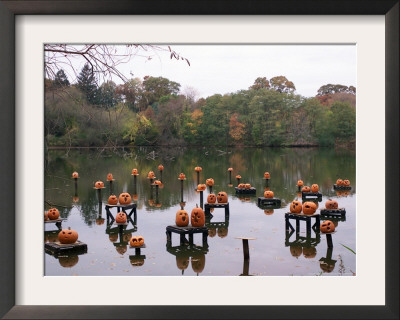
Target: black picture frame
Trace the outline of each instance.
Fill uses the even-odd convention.
[[[229,0],[130,0],[36,1],[8,1],[0,0],[0,129],[0,166],[3,178],[0,195],[1,210],[0,239],[1,262],[0,267],[0,316],[5,319],[198,319],[358,319],[399,319],[399,208],[399,87],[399,0],[253,0],[249,1]],[[65,305],[53,306],[15,306],[15,228],[16,222],[11,219],[15,210],[15,118],[15,15],[49,15],[68,14],[124,14],[155,15],[164,14],[187,15],[278,15],[385,15],[385,70],[386,74],[385,95],[385,132],[386,136],[385,147],[386,182],[385,207],[385,238],[386,304],[382,306],[245,306],[172,306],[69,306]],[[11,220],[15,227],[10,227]]]

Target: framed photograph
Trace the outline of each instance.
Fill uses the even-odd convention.
[[[398,318],[399,1],[265,1],[240,3],[238,1],[215,1],[206,4],[196,0],[190,6],[180,1],[0,1],[0,37],[1,161],[5,176],[2,191],[2,299],[0,313],[3,318]],[[198,103],[193,96],[199,93],[188,85],[184,88],[185,96],[172,101],[161,97],[157,103],[150,104],[146,86],[155,79],[138,69],[131,70],[132,81],[141,86],[146,105],[134,100],[124,114],[149,129],[144,133],[124,124],[123,139],[132,139],[129,132],[135,132],[135,136],[147,142],[153,138],[147,119],[158,121],[158,128],[175,120],[167,111],[163,115],[161,107],[185,109],[189,119],[173,134],[165,129],[164,143],[171,149],[167,152],[143,148],[135,159],[145,158],[161,166],[152,168],[145,161],[134,160],[131,151],[124,150],[123,162],[111,164],[105,157],[100,171],[86,153],[65,162],[53,152],[54,158],[44,156],[43,128],[52,130],[45,140],[54,145],[61,142],[65,128],[58,131],[57,114],[43,108],[48,99],[56,102],[57,86],[66,85],[73,72],[82,83],[86,67],[81,62],[74,71],[66,68],[66,76],[50,63],[46,55],[68,49],[57,47],[58,42],[77,46],[89,43],[119,50],[119,44],[135,43],[145,50],[144,59],[170,59],[189,67],[194,57],[208,55],[207,64],[228,65],[227,60],[242,51],[261,68],[263,59],[280,60],[280,66],[304,72],[308,68],[309,77],[339,71],[353,75],[346,88],[325,88],[321,82],[317,97],[321,104],[329,106],[331,115],[336,113],[331,104],[349,107],[336,111],[344,121],[347,109],[356,112],[356,149],[348,163],[329,161],[330,154],[319,154],[309,159],[318,159],[327,166],[319,174],[340,178],[339,171],[348,173],[355,182],[354,197],[332,191],[358,218],[348,216],[347,238],[334,244],[340,262],[332,264],[332,237],[322,237],[328,255],[320,260],[320,273],[308,261],[315,260],[315,248],[307,237],[305,245],[292,244],[290,230],[300,222],[285,221],[281,207],[274,211],[259,204],[262,220],[248,213],[248,222],[242,224],[244,235],[233,218],[229,223],[229,207],[225,206],[225,220],[212,224],[212,214],[206,218],[207,235],[203,234],[203,246],[171,246],[171,236],[184,229],[167,229],[167,245],[148,236],[166,232],[147,225],[168,224],[168,217],[158,214],[164,210],[190,211],[200,194],[200,206],[203,207],[199,183],[209,177],[197,172],[185,172],[187,177],[173,175],[214,159],[203,166],[221,181],[229,178],[229,182],[217,183],[216,194],[224,186],[236,207],[230,208],[232,217],[240,213],[236,210],[239,200],[247,207],[237,174],[245,175],[237,168],[256,169],[274,163],[276,170],[290,170],[291,163],[301,158],[290,156],[290,151],[266,156],[256,151],[245,157],[227,147],[203,150],[204,156],[198,157],[195,150],[178,150],[179,137],[196,145],[197,118],[216,123],[231,130],[223,137],[214,134],[214,138],[233,145],[246,140],[244,127],[251,122],[252,130],[249,134],[251,141],[264,145],[267,136],[270,145],[282,143],[276,131],[301,133],[290,120],[259,118],[274,129],[270,133],[257,131],[257,101],[261,104],[270,100],[283,107],[273,110],[283,115],[285,103],[280,100],[282,90],[289,95],[296,88],[303,95],[300,83],[292,82],[271,67],[257,79],[243,62],[243,73],[235,73],[233,67],[223,72],[237,78],[235,87],[225,97],[201,87],[201,94],[208,99]],[[71,226],[81,228],[82,239],[88,239],[88,255],[58,256],[52,238],[58,231],[45,231],[46,246],[43,248],[43,221],[37,218],[45,210],[57,205],[60,210],[72,203],[73,209],[61,213]],[[139,200],[133,200],[145,212],[147,226],[136,224],[136,211],[127,211],[128,225],[114,227],[113,207],[101,205],[100,197],[136,190],[136,178],[139,179]],[[244,265],[229,257],[241,254],[241,236],[257,235],[249,255],[255,256],[249,266],[248,250],[243,239]],[[240,111],[247,95],[267,86],[269,93],[252,97],[252,111],[248,120]],[[128,106],[127,91],[113,81],[104,82],[94,97],[107,98],[107,85],[113,85]],[[179,66],[169,75],[165,64],[162,73],[171,80],[168,86],[172,92],[180,86]],[[330,70],[314,70],[306,66],[307,60],[331,59]],[[319,121],[319,129],[326,129],[325,136],[314,128],[320,143],[329,143],[335,129],[327,130],[328,122]],[[251,189],[263,190],[261,202],[271,196],[266,174]],[[139,228],[146,234],[143,249],[128,249]],[[237,115],[224,114],[223,121],[214,112],[223,105],[237,104]],[[140,163],[147,169],[124,180],[119,177],[129,167]],[[349,49],[352,63],[344,69],[335,68],[333,61],[346,59],[343,52]],[[207,252],[204,240],[237,239],[219,242],[214,253]],[[167,184],[165,189],[159,189],[164,180],[180,180],[181,191]],[[101,111],[100,121],[112,125],[111,109]],[[92,145],[96,127],[78,138]],[[161,183],[148,184],[147,170],[154,170]],[[81,168],[79,177],[63,177],[66,172]],[[122,264],[126,249],[136,253],[129,256],[128,267]],[[208,80],[220,81],[216,72],[208,71]],[[208,179],[205,194],[212,194],[213,183]],[[114,177],[94,176],[115,169]],[[63,189],[47,177],[63,180]],[[165,163],[165,170],[158,159],[181,159]],[[346,90],[333,98],[329,90]],[[279,193],[284,194],[286,180],[280,182]],[[329,179],[321,179],[320,186],[326,190]],[[265,235],[254,225],[268,226]],[[225,259],[207,259],[216,252]],[[224,158],[226,169],[214,165]],[[89,116],[91,105],[80,105]],[[285,253],[268,251],[285,246]],[[112,144],[116,137],[106,136],[107,144]],[[78,207],[85,206],[88,213],[80,214]],[[68,133],[70,146],[77,137]],[[108,241],[95,243],[99,234]],[[269,57],[267,51],[277,50],[277,55]],[[105,189],[95,181],[105,179]],[[276,234],[286,224],[286,234]],[[211,261],[213,268],[205,269],[205,262]],[[69,88],[68,95],[82,94]],[[290,104],[300,103],[294,94]],[[107,100],[114,108],[120,102]],[[296,269],[286,267],[296,261]],[[212,94],[218,102],[213,107]],[[357,89],[357,107],[355,108],[355,93]],[[275,259],[265,264],[266,257]]]

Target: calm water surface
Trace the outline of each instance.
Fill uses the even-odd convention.
[[[62,225],[78,231],[80,240],[88,245],[87,254],[71,255],[57,258],[45,253],[45,275],[123,276],[238,276],[244,274],[263,276],[351,276],[356,274],[356,256],[351,250],[356,251],[356,199],[355,152],[329,149],[251,148],[234,149],[224,148],[147,148],[113,150],[51,150],[45,156],[45,209],[50,208],[49,203],[58,208],[62,218],[66,218]],[[335,199],[346,211],[345,221],[335,221],[337,232],[332,236],[334,248],[328,249],[325,235],[312,231],[311,236],[307,241],[305,221],[301,222],[298,236],[305,239],[300,245],[292,245],[296,240],[296,233],[286,233],[284,213],[289,212],[289,203],[298,197],[296,182],[301,178],[307,186],[317,182],[323,195],[318,209],[323,208],[327,198]],[[197,182],[196,166],[201,166],[200,182],[204,184],[207,177],[216,180],[212,192],[227,191],[229,199],[229,216],[225,216],[224,209],[217,208],[212,212],[213,217],[205,223],[209,230],[208,246],[203,246],[200,234],[194,234],[194,246],[180,246],[178,234],[172,234],[172,244],[167,246],[166,227],[175,224],[176,211],[180,209],[182,197],[188,214],[200,201],[200,194],[196,192]],[[137,205],[137,215],[136,224],[129,223],[121,237],[116,226],[107,223],[107,215],[104,207],[111,192],[117,195],[122,192],[129,192]],[[257,198],[263,195],[265,184],[263,177],[265,171],[271,172],[269,187],[282,202],[281,208],[267,209],[258,207]],[[248,182],[258,190],[256,196],[237,195],[234,188],[237,174],[242,176],[241,182]],[[146,177],[149,171],[154,171],[159,180],[160,174],[157,168],[160,163],[165,166],[162,176],[163,188],[159,189],[158,196]],[[146,248],[141,249],[141,255],[136,257],[134,249],[130,249],[127,241],[136,234],[145,237]],[[54,224],[44,224],[44,242],[54,242],[57,238],[57,229]],[[338,178],[351,180],[351,192],[335,192],[332,187]],[[248,264],[244,262],[242,242],[235,237],[252,237],[257,239],[249,241],[250,259]],[[93,187],[96,180],[104,180],[106,188],[102,190],[102,204],[98,200],[97,192]],[[183,195],[178,177],[180,172],[186,173],[186,179],[183,184]],[[80,176],[76,189],[71,173],[78,170]],[[131,170],[137,168],[140,174],[135,185]],[[115,179],[111,189],[106,177],[110,171]],[[227,170],[229,166],[233,168],[231,179]],[[204,203],[209,192],[208,188],[204,193]]]

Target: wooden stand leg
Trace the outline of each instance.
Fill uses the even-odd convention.
[[[141,251],[141,248],[135,248],[135,255],[140,255]]]
[[[296,219],[296,232],[300,232],[300,220],[298,219]]]
[[[197,184],[200,184],[200,180],[199,175],[200,177],[200,172],[199,171],[195,172],[197,173]]]
[[[171,238],[171,233],[172,235],[171,231],[166,231],[167,241],[169,243],[170,243],[172,239]]]
[[[180,234],[180,244],[183,245],[186,241],[187,243],[187,241],[184,234]]]
[[[209,232],[203,232],[202,243],[203,241],[203,246],[206,245],[207,245],[208,233]]]
[[[243,247],[243,252],[245,261],[247,259],[248,261],[249,257],[249,249],[248,240],[246,239],[242,239]]]
[[[306,228],[307,230],[306,229],[307,234],[311,234],[311,218],[308,218],[306,221]]]
[[[200,191],[200,206],[203,210],[203,191]]]
[[[333,248],[332,235],[330,234],[326,234],[326,236],[328,248]]]
[[[189,243],[192,244],[193,244],[193,235],[191,232],[189,235]]]

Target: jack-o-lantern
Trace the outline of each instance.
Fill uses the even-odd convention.
[[[236,179],[241,179],[242,178],[241,175],[236,175]]]
[[[115,243],[118,239],[118,233],[110,233],[109,236],[109,240],[113,243]]]
[[[196,208],[192,209],[191,214],[191,225],[194,227],[203,227],[205,223],[205,215],[203,210],[199,207],[198,207],[196,203]]]
[[[226,171],[232,172],[233,170],[233,168],[228,168],[228,170]]]
[[[213,178],[209,178],[207,179],[206,180],[206,185],[212,187],[214,184],[214,179]]]
[[[118,199],[116,195],[110,195],[108,199],[108,204],[111,205],[117,205],[118,201]]]
[[[265,209],[264,212],[265,215],[272,215],[274,213],[274,209]]]
[[[133,170],[132,168],[132,175],[138,175],[138,169],[134,168]]]
[[[184,173],[180,173],[178,177],[178,179],[182,180],[186,179],[186,177]]]
[[[319,191],[319,187],[318,184],[312,184],[311,189],[312,192],[316,193]]]
[[[145,262],[145,258],[144,258],[141,256],[134,256],[133,255],[129,256],[129,258],[130,262],[133,267],[138,267],[143,266]]]
[[[79,178],[79,176],[78,171],[77,173],[76,171],[72,173],[72,178]]]
[[[350,181],[347,179],[346,178],[343,182],[343,185],[346,186],[350,186]]]
[[[46,210],[44,213],[44,221],[48,221],[49,220],[48,213]]]
[[[228,234],[228,228],[224,227],[220,227],[217,229],[217,233],[220,238],[223,238],[227,236]]]
[[[211,237],[216,237],[214,236],[218,233],[217,232],[216,228],[209,228],[208,231],[208,236]]]
[[[204,269],[206,260],[205,255],[204,253],[196,253],[191,257],[191,261],[192,269],[195,273],[201,273]]]
[[[144,238],[141,236],[135,236],[131,238],[129,242],[131,247],[139,247],[143,245],[144,245]]]
[[[187,268],[189,264],[189,256],[187,255],[183,255],[181,256],[176,256],[176,263],[177,267],[179,270],[183,270],[187,269]]]
[[[290,252],[292,256],[297,258],[302,255],[303,250],[301,246],[292,245],[291,247],[290,245]]]
[[[158,186],[157,185],[160,187],[162,183],[160,180],[156,180],[154,181],[154,185]]]
[[[126,192],[120,194],[118,199],[120,204],[122,205],[126,205],[130,204],[132,200],[130,194]]]
[[[302,207],[303,213],[307,215],[311,215],[315,213],[317,208],[316,204],[310,201],[306,201],[308,202],[304,202]]]
[[[66,268],[70,268],[74,266],[79,262],[79,258],[78,255],[70,255],[68,256],[60,256],[58,257],[59,263],[62,267]]]
[[[77,203],[79,201],[79,197],[78,196],[74,196],[72,199],[74,203]]]
[[[249,190],[250,188],[251,190],[251,184],[249,183],[245,183],[247,184],[244,184],[245,189]]]
[[[216,203],[217,199],[215,194],[211,193],[207,196],[207,203],[213,204]]]
[[[205,191],[206,189],[206,185],[204,184],[198,184],[197,189],[199,191]]]
[[[302,211],[302,205],[300,201],[296,200],[295,200],[291,202],[290,207],[290,212],[293,213],[301,213]]]
[[[264,174],[264,178],[266,179],[270,179],[270,173],[269,172],[265,172]]]
[[[57,220],[59,217],[60,216],[59,211],[57,208],[50,208],[47,213],[48,214],[48,218],[51,220]]]
[[[115,219],[116,223],[126,223],[127,221],[127,217],[125,213],[126,212],[120,211],[122,212],[118,212]]]
[[[303,256],[308,259],[314,258],[316,256],[317,252],[316,248],[314,247],[304,247],[303,250]]]
[[[330,199],[328,200],[327,200],[325,204],[325,208],[330,210],[334,209],[338,209],[338,202],[334,200]]]
[[[336,184],[337,186],[341,186],[344,185],[344,181],[343,180],[339,178],[338,180],[337,178]]]
[[[148,178],[150,179],[154,179],[155,177],[155,175],[153,171],[149,171],[148,174]]]
[[[222,191],[217,194],[217,202],[220,203],[227,203],[228,201],[228,196],[226,192]]]
[[[197,172],[201,172],[202,171],[202,167],[197,166],[197,168],[196,166],[194,170]]]
[[[333,222],[329,220],[324,220],[320,226],[320,231],[323,233],[330,233],[335,231],[335,226]]]
[[[113,177],[112,173],[108,173],[107,176],[107,181],[113,181]]]
[[[176,217],[175,221],[177,226],[180,227],[184,227],[188,226],[189,222],[189,216],[186,210],[181,209],[176,212]]]
[[[95,184],[95,188],[97,189],[104,188],[104,182],[100,181],[96,181]]]
[[[297,182],[297,186],[300,187],[304,186],[304,184],[303,180],[298,180]]]
[[[78,238],[78,234],[75,230],[71,230],[69,227],[68,229],[64,229],[60,231],[58,235],[58,239],[61,244],[71,244],[76,242]]]
[[[238,188],[240,189],[244,189],[245,185],[244,183],[240,183],[239,185],[238,183]]]
[[[158,167],[159,172],[160,171],[163,171],[164,169],[164,167],[161,163]]]
[[[308,186],[304,186],[301,190],[303,192],[310,192],[311,190],[312,189]]]
[[[267,198],[274,198],[274,192],[272,191],[265,191],[264,193],[264,197]]]
[[[133,194],[132,197],[133,200],[136,201],[138,200],[138,194]]]

